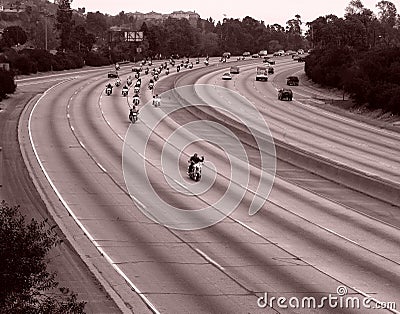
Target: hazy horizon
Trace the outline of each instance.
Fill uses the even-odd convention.
[[[159,1],[135,3],[125,0],[116,0],[107,2],[103,1],[87,0],[72,0],[71,7],[75,9],[84,7],[87,12],[94,12],[98,11],[104,14],[116,15],[122,11],[126,13],[132,13],[137,11],[143,13],[147,13],[153,11],[164,14],[179,10],[188,11],[193,11],[199,14],[202,19],[207,19],[211,17],[216,21],[222,21],[223,17],[230,18],[237,18],[242,19],[247,16],[249,16],[257,20],[262,20],[266,24],[272,25],[276,23],[284,27],[287,21],[295,17],[296,14],[300,15],[303,23],[310,22],[321,16],[332,14],[343,17],[350,0],[325,1],[311,0],[300,1],[290,0],[283,0],[269,3],[258,0],[248,3],[223,0],[218,2],[209,0],[197,1],[188,1],[184,2],[176,0],[170,0],[168,3]],[[374,0],[362,0],[364,6],[376,13],[376,4],[380,1]]]

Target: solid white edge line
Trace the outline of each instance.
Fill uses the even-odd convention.
[[[35,145],[33,139],[31,128],[31,123],[33,114],[36,108],[39,103],[46,95],[49,91],[65,82],[64,81],[54,85],[45,91],[41,96],[35,103],[30,113],[28,123],[28,127],[29,139],[35,156],[37,160],[42,171],[50,185],[63,205],[79,227],[89,239],[99,252],[109,263],[125,280],[131,287],[154,313],[160,314],[160,313],[149,300],[117,265],[114,262],[110,257],[97,243],[89,232],[85,227],[80,221],[64,199],[54,184],[43,165],[42,161],[40,159]],[[73,129],[72,125],[70,129]]]
[[[197,248],[194,249],[204,258],[209,262],[218,268],[222,270],[225,270],[223,269],[225,268],[220,265],[206,254],[199,249]]]

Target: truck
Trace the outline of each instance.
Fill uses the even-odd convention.
[[[268,53],[268,51],[266,50],[260,50],[262,51],[258,51],[260,52],[258,53],[261,58],[266,57],[267,57]]]
[[[265,66],[258,66],[256,70],[256,76],[255,80],[258,81],[268,81],[268,68]]]

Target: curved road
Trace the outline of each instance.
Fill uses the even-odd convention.
[[[293,166],[278,155],[277,174],[271,194],[258,214],[249,217],[248,208],[254,196],[255,185],[266,170],[261,170],[259,154],[247,139],[242,127],[234,121],[224,130],[227,121],[223,115],[211,112],[221,128],[210,127],[201,134],[197,125],[191,132],[176,132],[180,125],[207,117],[207,112],[178,111],[162,121],[150,139],[144,161],[136,150],[150,123],[170,110],[180,109],[180,93],[164,95],[160,109],[145,103],[151,99],[151,93],[145,88],[148,77],[144,77],[141,92],[142,105],[138,123],[129,127],[127,151],[137,158],[122,158],[125,135],[129,126],[127,111],[132,91],[126,99],[120,95],[120,87],[110,96],[104,96],[105,75],[89,74],[59,82],[30,107],[29,138],[35,150],[28,153],[30,162],[35,163],[34,152],[40,164],[33,168],[34,175],[44,190],[59,225],[89,262],[95,265],[113,296],[126,311],[172,313],[284,313],[336,312],[326,305],[321,309],[283,309],[274,303],[272,308],[260,308],[256,303],[267,291],[269,296],[292,298],[313,297],[317,299],[336,293],[339,286],[347,286],[347,296],[361,298],[370,295],[375,301],[400,302],[399,253],[400,236],[398,220],[385,224],[371,208],[390,209],[389,214],[395,213],[393,206],[340,186]],[[398,143],[398,134],[373,129],[298,103],[277,102],[275,88],[287,74],[300,70],[299,65],[284,61],[278,63],[271,83],[253,82],[254,66],[253,61],[242,62],[242,72],[230,82],[221,82],[220,77],[228,65],[216,65],[192,71],[184,70],[176,77],[164,78],[156,85],[161,88],[175,82],[180,85],[203,83],[235,89],[254,103],[265,116],[274,137],[334,160],[397,183],[398,158],[393,155],[392,145]],[[191,210],[213,204],[227,192],[244,193],[234,212],[220,223],[201,230],[186,230],[168,229],[149,219],[155,206],[162,204],[143,183],[147,179],[163,202],[182,209]],[[169,151],[162,157],[174,161],[175,143],[186,147],[177,153],[179,162],[174,171],[185,178],[187,156],[195,150],[203,152],[207,158],[202,182],[213,176],[212,189],[190,196],[180,193],[167,181],[160,152],[167,146]],[[249,186],[243,186],[240,176],[230,181],[231,169],[226,152],[210,141],[229,139],[228,128],[242,139],[250,160]],[[238,115],[248,114],[237,97],[196,89],[195,100],[217,103]],[[128,186],[133,195],[128,194],[122,170],[122,160],[129,171]],[[300,87],[295,92],[295,100],[314,93]],[[343,203],[339,196],[352,197],[353,203]],[[197,187],[184,179],[190,192]],[[391,167],[377,167],[374,159]],[[147,171],[147,178],[141,176],[143,164]],[[247,166],[239,161],[235,164],[248,171]],[[177,219],[164,212],[160,213],[164,218]],[[166,139],[172,135],[177,137],[173,144]],[[358,312],[352,309],[340,309],[346,313]],[[123,79],[130,73],[125,67]],[[241,154],[233,147],[232,154]],[[210,140],[203,140],[207,132]]]

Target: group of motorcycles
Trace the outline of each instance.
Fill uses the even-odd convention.
[[[128,117],[132,124],[139,120],[138,119],[139,110],[137,108],[140,102],[139,94],[141,86],[141,81],[140,74],[142,71],[142,66],[139,69],[135,68],[135,77],[137,79],[133,87],[134,95],[132,101],[132,105],[129,109],[129,115]],[[187,173],[189,178],[195,181],[199,181],[201,177],[202,166],[204,161],[204,157],[199,157],[195,153],[188,161],[190,165],[189,165]],[[152,77],[149,81],[148,87],[150,90],[154,90],[155,81],[159,80],[159,76],[164,69],[167,76],[169,73],[168,62],[165,62],[157,68],[153,68],[151,72]],[[123,97],[128,97],[129,92],[129,88],[133,85],[133,81],[131,75],[129,75],[126,82],[123,86],[121,92]],[[182,68],[192,68],[194,64],[187,59],[176,66],[177,73]],[[161,104],[161,98],[158,94],[153,96],[153,105],[158,108]],[[107,83],[105,92],[108,96],[112,94],[113,88],[113,84]],[[118,76],[114,84],[116,88],[122,85],[121,80]],[[173,68],[175,65],[175,60],[171,58],[169,63]],[[144,60],[141,65],[146,65],[146,62],[150,67],[152,64],[151,60],[147,62]],[[149,73],[149,68],[147,67],[144,71],[145,75]],[[120,69],[119,63],[115,65],[117,71]],[[208,56],[204,64],[208,65]],[[195,62],[199,64],[199,59],[197,58]]]

